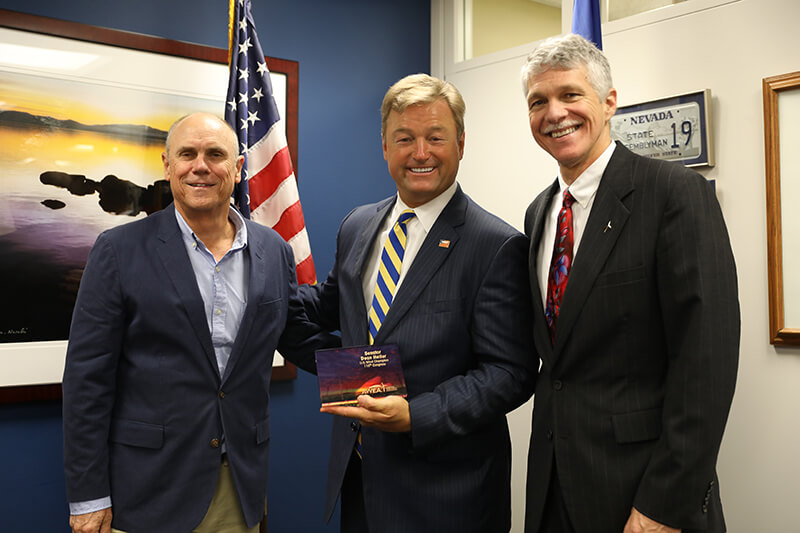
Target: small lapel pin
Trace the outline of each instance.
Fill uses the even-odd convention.
[[[450,244],[450,240],[441,239],[439,242],[438,246],[442,248],[449,248]]]
[[[603,232],[605,233],[606,232],[612,229],[612,224],[610,220],[607,223],[607,225]]]

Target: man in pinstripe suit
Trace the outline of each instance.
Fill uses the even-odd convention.
[[[374,338],[375,345],[398,344],[409,397],[359,398],[359,406],[322,409],[338,415],[334,420],[325,517],[329,520],[341,492],[343,533],[401,533],[416,532],[489,533],[508,532],[510,525],[510,442],[505,413],[523,403],[531,393],[537,370],[530,328],[533,319],[529,292],[520,290],[527,282],[527,238],[481,208],[463,193],[455,178],[464,147],[464,103],[455,86],[421,74],[405,77],[388,90],[382,106],[383,151],[399,194],[374,204],[356,208],[343,220],[339,232],[335,265],[323,285],[304,288],[303,296],[309,317],[329,330],[341,330],[343,346],[369,344],[368,312],[372,304],[381,252],[388,233],[401,213],[413,208],[415,215],[407,224],[408,236],[394,298]],[[353,450],[361,432],[361,458]]]
[[[529,56],[522,72],[532,134],[537,143],[559,162],[559,178],[533,201],[526,213],[525,230],[530,238],[529,267],[534,306],[534,338],[542,366],[536,392],[527,481],[526,533],[623,533],[692,531],[725,532],[715,465],[734,390],[737,370],[740,324],[735,265],[725,224],[713,188],[702,176],[678,164],[639,157],[610,139],[609,120],[616,110],[616,91],[612,88],[609,64],[603,54],[582,37],[570,35],[546,41]],[[573,254],[566,285],[550,332],[546,320],[549,278],[559,213],[566,190],[571,198]]]

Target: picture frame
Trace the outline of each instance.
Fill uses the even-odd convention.
[[[152,108],[161,110],[166,126],[187,112],[207,109],[196,105],[209,106],[219,116],[223,115],[228,78],[227,49],[218,48],[60,20],[0,9],[0,83],[15,84],[21,87],[43,87],[57,97],[63,92],[86,92],[96,106],[99,95],[126,92],[125,107],[130,107],[128,96],[136,100],[152,96]],[[0,334],[11,340],[0,342],[0,404],[58,399],[62,396],[60,383],[66,349],[66,338],[25,341],[25,330],[0,323]],[[297,176],[298,82],[299,66],[296,61],[265,57],[271,73],[276,102],[286,126],[287,141]],[[100,66],[90,74],[60,71],[65,63],[73,59],[81,60],[90,57]],[[273,380],[287,380],[296,378],[296,367],[279,357],[272,375]],[[12,63],[21,46],[39,52],[44,59],[40,66],[31,61],[18,65]],[[76,194],[49,188],[77,202],[82,201]],[[2,167],[9,161],[0,156],[0,174],[7,176]],[[0,215],[0,238],[7,226]],[[29,91],[29,99],[35,103],[37,91]],[[181,111],[170,107],[172,102],[179,102]],[[155,172],[151,169],[142,173],[152,177]],[[130,216],[112,224],[129,221]],[[97,201],[96,196],[92,201],[95,210]],[[76,291],[78,279],[72,280]],[[2,194],[8,199],[8,189]]]
[[[769,340],[772,345],[800,345],[800,300],[786,296],[800,294],[800,219],[800,214],[795,207],[800,201],[800,155],[796,150],[800,137],[800,71],[764,78],[762,82],[765,144],[768,276],[769,308]]]
[[[637,154],[658,159],[678,162],[688,167],[707,166],[711,167],[715,165],[711,112],[711,93],[709,89],[706,89],[620,107],[610,121],[612,139],[620,141],[629,149]]]

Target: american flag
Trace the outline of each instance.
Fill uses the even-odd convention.
[[[291,159],[287,144],[284,125],[274,100],[270,75],[263,52],[256,34],[250,0],[231,0],[230,39],[229,44],[230,74],[224,119],[237,131],[241,152],[245,157],[241,182],[234,192],[234,200],[244,216],[274,229],[291,245],[295,255],[298,283],[316,283],[315,271]]]

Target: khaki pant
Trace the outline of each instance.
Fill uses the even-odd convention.
[[[191,533],[259,533],[259,525],[247,529],[234,485],[227,458],[223,460],[217,485],[209,508],[202,522],[194,529]],[[112,528],[112,533],[124,533],[126,532]]]

